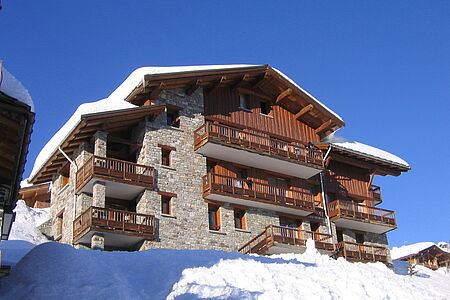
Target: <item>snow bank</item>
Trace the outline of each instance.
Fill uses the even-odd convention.
[[[30,95],[28,91],[22,84],[19,80],[18,80],[10,73],[0,64],[0,91],[7,95],[20,101],[30,106],[32,112],[34,112],[34,104]]]
[[[155,249],[139,252],[105,252],[75,249],[68,245],[53,243],[45,243],[36,247],[14,267],[10,276],[0,281],[0,290],[5,291],[0,299],[100,299],[200,299],[204,298],[223,299],[447,299],[450,294],[450,275],[420,268],[420,276],[412,277],[396,274],[381,263],[370,264],[350,263],[342,259],[334,260],[326,256],[322,256],[313,249],[302,255],[281,255],[270,257],[253,256],[209,250],[181,250]]]
[[[6,265],[13,266],[35,246],[42,243],[48,242],[48,240],[36,227],[47,221],[50,217],[49,208],[40,209],[36,209],[28,207],[23,200],[19,200],[14,211],[16,214],[16,218],[12,225],[12,228],[10,233],[9,240],[3,241],[0,242],[0,248],[2,255],[2,265]]]
[[[361,155],[368,156],[377,159],[379,159],[407,167],[411,167],[406,161],[395,155],[388,152],[375,147],[371,146],[355,141],[349,141],[342,137],[338,136],[334,134],[331,134],[324,139],[323,142],[330,143],[334,147],[352,151],[357,153]]]
[[[445,251],[449,252],[449,244],[444,242],[440,242],[436,244],[432,242],[421,242],[413,244],[409,245],[405,245],[400,247],[393,247],[391,250],[391,258],[393,259],[397,259],[413,254],[415,254],[421,251],[434,245],[436,245],[441,249]]]

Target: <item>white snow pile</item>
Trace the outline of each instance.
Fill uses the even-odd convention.
[[[138,252],[106,252],[77,249],[67,245],[55,243],[44,243],[34,248],[13,268],[10,276],[0,281],[1,299],[164,299],[447,299],[450,294],[450,274],[419,268],[419,276],[398,275],[381,263],[368,264],[350,263],[341,258],[337,260],[321,255],[311,246],[303,255],[294,254],[266,257],[209,250],[183,250],[155,249]]]
[[[22,84],[19,80],[18,80],[2,66],[0,61],[0,91],[7,95],[20,101],[30,106],[32,112],[34,112],[34,104],[30,95],[28,91]]]
[[[411,167],[406,161],[395,155],[388,152],[372,146],[368,145],[355,141],[350,141],[342,137],[336,135],[332,133],[323,140],[323,142],[330,143],[333,147],[351,151],[351,152],[355,152],[361,155],[383,160],[406,167]]]
[[[19,200],[14,211],[16,214],[16,218],[12,225],[11,231],[9,236],[9,240],[3,241],[0,242],[0,248],[2,255],[2,265],[8,265],[13,266],[35,246],[42,243],[48,242],[48,240],[36,227],[40,225],[49,219],[49,208],[37,209],[28,207],[23,200]]]
[[[440,242],[436,244],[432,242],[422,242],[413,244],[409,245],[406,245],[398,247],[393,247],[391,250],[391,258],[393,259],[397,259],[413,254],[415,254],[421,251],[434,245],[438,246],[441,249],[445,251],[450,252],[450,248],[448,243],[442,242]]]

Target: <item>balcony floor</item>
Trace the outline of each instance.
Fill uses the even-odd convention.
[[[145,238],[142,235],[130,233],[118,233],[112,232],[108,230],[99,230],[92,228],[87,228],[85,233],[80,239],[76,241],[76,244],[81,244],[85,245],[90,246],[91,241],[91,237],[92,237],[94,233],[101,233],[104,237],[104,242],[106,247],[117,248],[130,248],[135,246]]]
[[[250,166],[261,169],[270,170],[279,173],[307,179],[319,173],[321,170],[318,166],[316,168],[292,161],[292,162],[283,159],[279,159],[274,156],[270,156],[253,152],[248,150],[240,149],[215,143],[208,141],[196,151],[196,152],[212,158],[240,164]]]
[[[306,247],[304,247],[288,244],[277,242],[275,242],[273,246],[269,247],[266,253],[264,253],[265,255],[280,254],[292,253],[297,254],[302,254],[306,251]],[[317,249],[319,253],[323,254],[324,255],[330,255],[330,256],[334,254],[334,250]]]
[[[145,188],[145,187],[137,185],[121,183],[122,182],[117,182],[94,177],[89,180],[77,193],[85,192],[88,193],[92,193],[93,189],[93,184],[97,181],[101,181],[106,183],[106,197],[116,198],[126,200],[131,200],[138,196]]]
[[[288,214],[296,215],[301,216],[307,216],[313,213],[313,211],[310,211],[305,208],[305,210],[298,208],[291,208],[291,207],[274,204],[266,203],[251,199],[239,198],[213,193],[208,194],[204,196],[205,199],[236,204],[250,207],[254,207],[268,210],[282,212]]]
[[[368,221],[365,221],[347,218],[342,217],[334,220],[333,221],[337,227],[341,227],[344,228],[357,230],[361,231],[370,232],[378,234],[382,234],[395,229],[397,227],[395,226],[391,226],[386,224],[382,224]]]

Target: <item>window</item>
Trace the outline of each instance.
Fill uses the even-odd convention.
[[[168,196],[161,195],[161,214],[170,215],[172,214],[172,197]]]
[[[262,101],[260,103],[260,110],[261,114],[268,115],[269,115],[271,111],[271,107],[268,102]]]
[[[176,110],[168,110],[167,113],[167,125],[178,128],[180,127],[180,123],[179,112]]]
[[[320,223],[315,222],[311,222],[310,224],[311,228],[311,231],[314,232],[320,232]]]
[[[162,165],[167,166],[171,166],[172,164],[171,153],[172,151],[168,149],[163,148],[161,149],[162,153]]]
[[[245,214],[245,210],[235,208],[234,211],[234,224],[235,228],[245,230],[246,228]]]
[[[66,186],[69,182],[70,170],[70,164],[68,163],[61,169],[60,173],[61,177],[61,187],[62,187]]]
[[[217,164],[216,162],[208,160],[207,163],[207,172],[210,173],[214,173],[214,169]]]
[[[245,109],[249,109],[248,106],[248,96],[246,95],[240,94],[239,97],[239,108]]]
[[[58,213],[56,217],[56,230],[55,239],[58,240],[61,238],[63,230],[63,219],[64,211],[62,211]]]
[[[212,230],[219,231],[220,229],[220,212],[219,210],[220,206],[212,204],[208,204],[208,209],[209,225],[209,229]]]
[[[355,233],[355,237],[356,243],[360,244],[364,244],[364,234],[360,233]]]

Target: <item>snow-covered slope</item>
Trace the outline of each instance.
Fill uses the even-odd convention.
[[[421,242],[413,244],[409,245],[405,245],[400,247],[393,247],[391,250],[391,258],[393,259],[397,259],[413,254],[417,253],[421,251],[434,245],[436,245],[442,249],[443,250],[449,252],[450,247],[448,243],[442,242],[436,244],[432,242]]]
[[[156,249],[139,252],[105,252],[75,249],[67,245],[52,243],[45,243],[36,247],[14,267],[10,276],[0,281],[1,299],[190,299],[378,299],[447,299],[450,294],[450,275],[421,268],[418,276],[411,277],[396,274],[381,263],[370,264],[350,263],[342,259],[335,260],[319,254],[311,248],[303,255],[286,255],[270,257],[253,256],[209,250],[178,250]]]
[[[35,246],[42,243],[48,242],[48,240],[36,227],[40,225],[49,219],[49,208],[40,209],[36,209],[28,207],[23,200],[19,200],[16,205],[15,211],[16,215],[15,223],[14,221],[12,227],[8,240],[0,242],[0,249],[2,253],[2,265],[6,265],[13,266]]]

